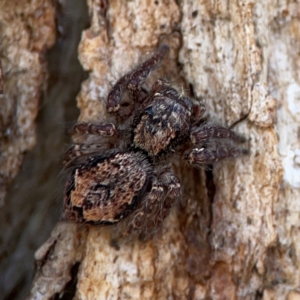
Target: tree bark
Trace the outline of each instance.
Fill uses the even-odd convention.
[[[80,39],[82,29],[88,26],[87,5],[84,0],[68,0],[65,13],[64,5],[50,1],[30,1],[26,0],[10,1],[0,0],[0,58],[2,62],[4,83],[3,88],[3,96],[0,94],[0,296],[4,300],[23,300],[29,294],[34,272],[34,253],[49,236],[54,226],[60,218],[61,196],[60,186],[61,157],[66,148],[65,124],[76,121],[78,114],[75,98],[79,91],[81,83],[86,77],[79,63],[77,47]],[[59,41],[49,50],[56,40]],[[6,193],[6,199],[2,198]]]
[[[95,121],[106,118],[105,99],[113,83],[156,49],[159,43],[166,42],[172,49],[156,76],[167,76],[172,82],[197,98],[205,99],[210,120],[232,127],[247,138],[250,154],[234,161],[219,162],[212,170],[196,170],[179,163],[173,166],[182,183],[184,196],[152,239],[145,241],[121,239],[112,243],[112,227],[88,227],[59,223],[48,242],[36,253],[38,268],[29,299],[50,299],[54,294],[66,292],[65,286],[73,277],[74,299],[294,299],[300,298],[298,265],[300,257],[299,231],[300,161],[299,142],[300,46],[300,3],[284,1],[201,1],[93,1],[88,1],[91,23],[91,27],[83,33],[78,55],[83,66],[91,74],[84,83],[77,100],[81,111],[80,121]]]
[[[56,37],[54,16],[55,12],[55,8],[50,1],[39,0],[29,4],[30,1],[20,1],[17,11],[15,2],[4,0],[0,0],[0,36],[1,40],[0,47],[0,58],[2,62],[3,75],[1,79],[3,82],[3,95],[0,95],[0,103],[1,107],[0,116],[0,147],[1,151],[0,164],[0,206],[4,205],[4,199],[8,187],[17,174],[22,163],[24,154],[28,150],[32,149],[36,142],[35,125],[35,121],[39,106],[39,100],[47,78],[47,74],[45,62],[45,50],[53,45]]]

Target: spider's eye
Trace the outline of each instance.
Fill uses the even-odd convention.
[[[144,113],[150,116],[151,117],[153,117],[154,113],[153,111],[153,107],[151,106],[147,108],[144,110]]]

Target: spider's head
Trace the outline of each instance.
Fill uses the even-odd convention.
[[[191,113],[192,115],[191,107],[187,107],[184,102],[179,99],[173,99],[157,92],[150,103],[138,116],[133,125],[133,130],[132,143],[134,148],[140,149],[147,153],[150,157],[154,158],[164,154],[170,153],[178,148],[187,137],[189,132],[191,120]]]

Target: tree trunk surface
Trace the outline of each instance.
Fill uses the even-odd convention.
[[[175,1],[99,1],[88,0],[91,27],[83,32],[78,54],[83,67],[91,73],[83,85],[77,99],[80,110],[80,121],[106,120],[105,99],[112,85],[116,80],[154,52],[160,43],[167,43],[172,50],[154,75],[167,77],[177,86],[205,101],[210,120],[215,123],[231,126],[248,139],[249,155],[235,160],[216,163],[212,170],[195,170],[180,162],[173,167],[182,182],[183,200],[175,206],[170,215],[152,238],[145,241],[122,239],[112,241],[114,227],[81,226],[62,222],[57,224],[49,239],[36,253],[37,269],[29,299],[52,299],[56,294],[67,295],[69,287],[73,299],[300,299],[300,271],[298,266],[300,257],[299,203],[300,195],[300,72],[300,1],[193,1],[189,0]]]
[[[4,199],[8,187],[17,174],[22,163],[24,154],[28,150],[32,149],[36,142],[35,121],[38,112],[40,96],[47,78],[45,55],[45,50],[53,45],[56,37],[55,26],[55,8],[51,1],[39,0],[30,3],[30,1],[20,1],[19,5],[17,10],[15,1],[0,0],[0,58],[3,71],[2,79],[4,88],[3,95],[0,95],[0,103],[1,107],[0,116],[0,147],[1,151],[0,164],[0,206],[4,205]]]
[[[49,236],[54,226],[60,218],[61,192],[59,188],[61,165],[61,154],[66,150],[65,125],[76,120],[78,116],[75,98],[80,89],[81,82],[87,77],[79,64],[77,47],[80,39],[82,29],[89,25],[87,5],[84,0],[68,0],[64,5],[50,1],[34,1],[24,0],[12,1],[0,0],[0,59],[3,71],[3,95],[0,94],[0,298],[4,300],[23,300],[29,294],[34,272],[34,253]],[[48,50],[53,44],[57,40],[54,47]]]

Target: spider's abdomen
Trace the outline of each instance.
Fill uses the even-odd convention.
[[[79,222],[98,224],[107,224],[116,223],[131,213],[138,203],[138,201],[143,195],[148,184],[150,167],[145,157],[141,153],[121,152],[111,152],[100,155],[90,156],[78,166],[73,169],[65,188],[65,196],[64,203],[67,218]]]
[[[165,154],[178,148],[188,134],[191,115],[191,112],[180,103],[173,100],[167,97],[161,96],[156,96],[151,104],[142,112],[134,125],[133,131],[132,142],[134,148],[143,150],[145,152],[152,158],[160,156],[161,153]]]

